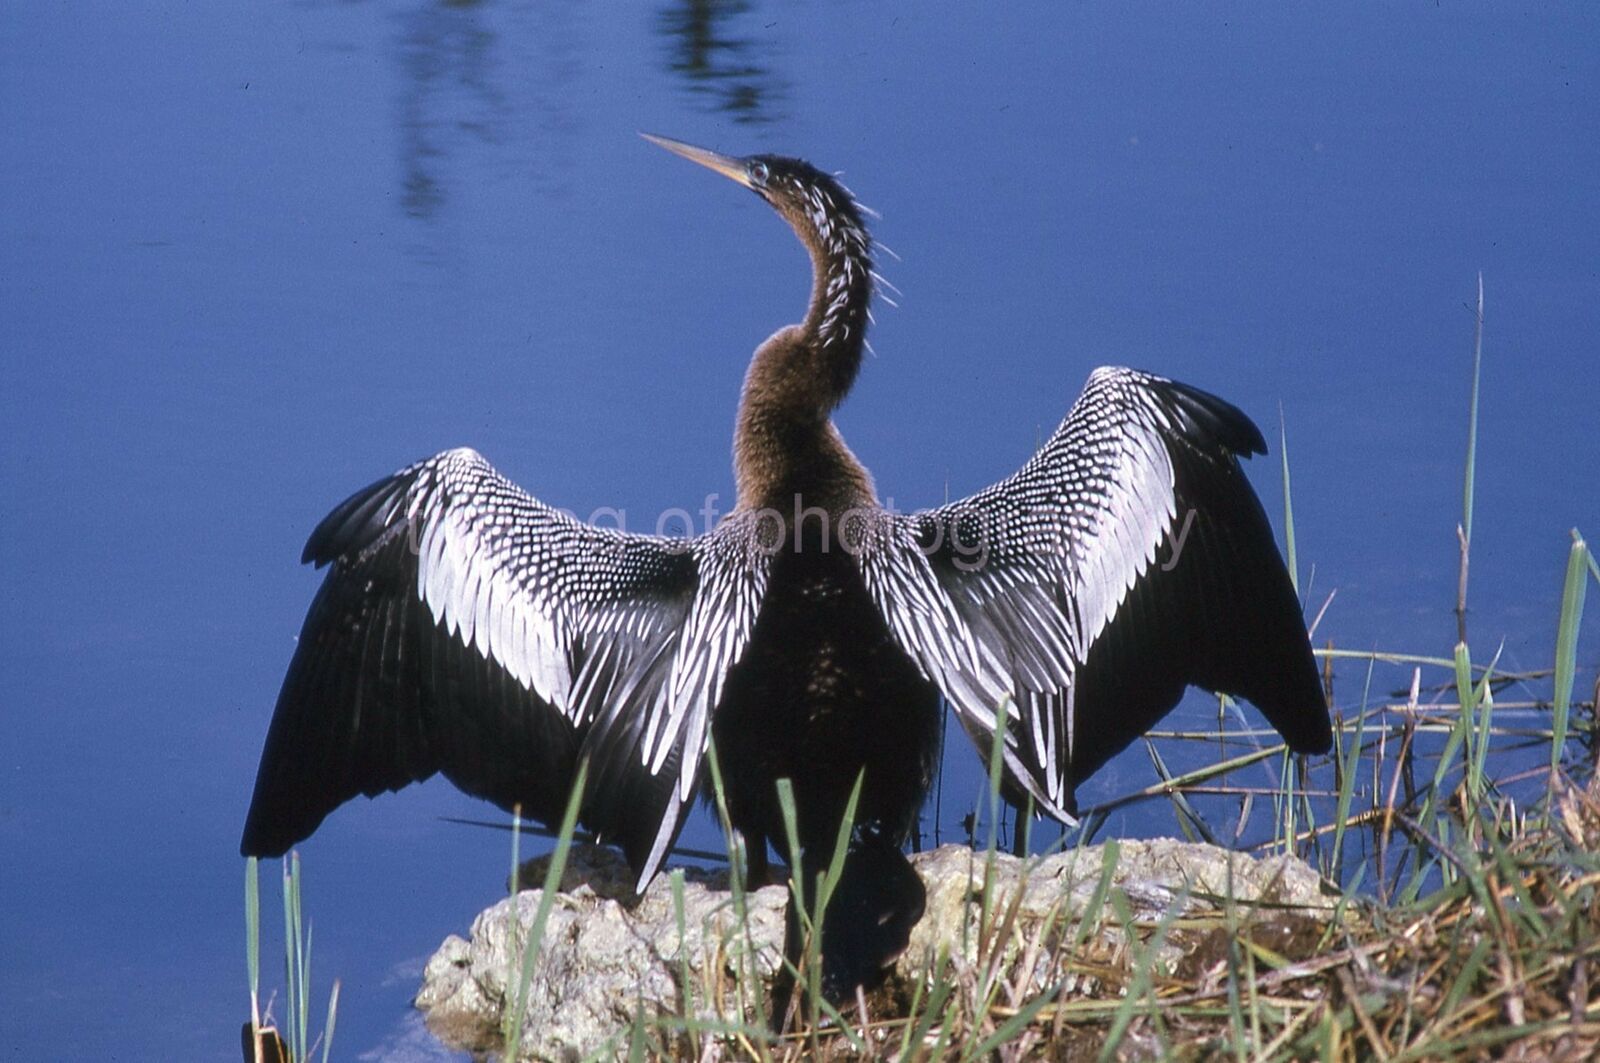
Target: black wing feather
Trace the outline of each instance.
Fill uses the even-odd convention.
[[[310,834],[333,809],[358,794],[373,796],[442,773],[462,790],[551,825],[560,819],[581,758],[591,765],[580,819],[590,830],[621,844],[635,870],[646,875],[680,821],[680,771],[694,770],[703,740],[690,722],[664,733],[662,763],[652,772],[643,739],[653,717],[667,711],[673,670],[695,653],[680,637],[709,567],[726,566],[730,585],[759,595],[761,574],[745,568],[735,535],[688,544],[587,528],[528,498],[470,451],[453,451],[378,481],[341,503],[313,530],[303,560],[330,568],[307,617],[270,726],[240,849],[248,855],[278,855]],[[722,639],[730,660],[712,662],[705,673],[718,684],[744,639]],[[458,538],[448,559],[440,535],[447,524]],[[475,611],[478,638],[468,637],[460,616]],[[441,600],[455,602],[456,624],[448,623]],[[522,680],[506,661],[524,654]],[[428,564],[440,566],[430,600]]]
[[[1156,723],[1176,704],[1189,684],[1239,697],[1254,703],[1297,753],[1322,753],[1332,744],[1329,719],[1297,598],[1273,542],[1267,517],[1236,462],[1221,461],[1183,445],[1173,448],[1179,488],[1179,526],[1189,511],[1195,515],[1175,564],[1170,538],[1091,649],[1078,675],[1077,709],[1079,723],[1068,782],[1073,788]]]
[[[1075,811],[1074,787],[1166,714],[1191,684],[1240,696],[1256,704],[1296,752],[1324,752],[1331,744],[1331,727],[1297,599],[1273,540],[1269,523],[1237,460],[1267,450],[1261,432],[1237,407],[1196,388],[1125,369],[1099,369],[1057,431],[1017,474],[966,500],[887,524],[862,556],[863,574],[898,641],[950,698],[964,727],[984,752],[994,738],[996,705],[1010,697],[1005,749],[1008,797],[1032,793],[1041,808],[1066,818]]]
[[[313,832],[330,811],[359,794],[371,797],[444,772],[459,788],[508,808],[519,802],[530,818],[558,823],[574,776],[580,735],[563,714],[442,628],[415,593],[417,564],[404,536],[395,536],[352,562],[336,561],[309,612],[269,730],[240,850],[249,855],[277,856]]]

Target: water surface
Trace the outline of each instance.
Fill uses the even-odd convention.
[[[1291,440],[1301,574],[1313,609],[1337,591],[1318,633],[1344,646],[1449,651],[1476,274],[1485,273],[1489,300],[1470,624],[1474,645],[1514,669],[1548,667],[1570,527],[1600,535],[1593,348],[1600,331],[1599,20],[1590,6],[1392,5],[1266,14],[1213,5],[1024,5],[1000,20],[969,4],[304,3],[240,11],[218,5],[8,4],[0,14],[0,427],[7,599],[0,678],[0,842],[8,854],[0,913],[0,1027],[11,1050],[32,1057],[234,1059],[245,999],[238,837],[270,708],[318,577],[295,563],[306,532],[336,501],[391,469],[449,446],[471,444],[542,499],[582,512],[618,506],[643,530],[664,510],[732,499],[729,428],[748,352],[805,306],[806,260],[783,226],[750,195],[647,146],[638,129],[727,150],[800,153],[844,176],[881,220],[901,308],[879,307],[873,357],[839,422],[886,496],[907,510],[971,492],[1013,470],[1060,419],[1095,364],[1135,364],[1223,393],[1275,435],[1281,410]],[[422,958],[498,894],[509,855],[503,837],[441,822],[491,811],[437,782],[341,810],[303,848],[318,981],[344,979],[337,1055],[424,1054],[407,1012]],[[955,763],[927,832],[958,839],[978,776],[954,740]],[[1137,748],[1085,788],[1087,802],[1145,785],[1155,776]],[[1172,830],[1171,814],[1159,807],[1112,823],[1129,834]],[[1281,513],[1276,456],[1251,469],[1271,513]],[[685,841],[716,846],[715,831],[697,821]],[[1591,683],[1600,624],[1582,640]],[[1360,672],[1341,668],[1337,683],[1353,699]]]

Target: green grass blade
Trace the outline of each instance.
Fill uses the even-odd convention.
[[[1125,895],[1118,891],[1112,894],[1112,904],[1127,936],[1129,949],[1133,956],[1133,977],[1117,1010],[1097,1057],[1101,1063],[1118,1058],[1118,1050],[1131,1022],[1141,1007],[1156,1003],[1151,993],[1157,959],[1173,924],[1183,907],[1184,898],[1175,898],[1158,923],[1148,943],[1138,947],[1131,906]],[[1146,1005],[1146,997],[1153,998]]]
[[[281,871],[282,907],[284,919],[285,965],[285,1025],[291,1053],[295,1051],[294,1039],[295,1035],[294,1026],[295,1010],[294,1006],[298,961],[295,951],[297,935],[294,919],[290,870],[290,857],[285,857],[282,862]]]
[[[1436,795],[1442,787],[1444,778],[1456,757],[1465,750],[1466,760],[1471,760],[1477,710],[1477,691],[1472,681],[1472,672],[1469,649],[1463,642],[1456,646],[1455,675],[1459,706],[1457,720],[1436,765],[1433,780],[1433,790]],[[1424,818],[1421,822],[1427,825],[1428,819]]]
[[[1213,833],[1182,792],[1181,784],[1176,782],[1153,742],[1145,739],[1146,750],[1157,773],[1167,787],[1167,796],[1177,815],[1177,821],[1187,840],[1191,842],[1201,839],[1210,844],[1219,844]]]
[[[1034,997],[1005,1022],[996,1028],[992,1034],[978,1045],[968,1058],[977,1059],[988,1059],[1003,1045],[1011,1041],[1029,1025],[1044,1007],[1053,1002],[1057,994],[1053,990]]]
[[[528,992],[545,926],[566,866],[586,786],[588,763],[585,757],[580,761],[543,883],[540,903],[523,945],[521,970],[513,1007],[506,1019],[504,1033],[505,1051],[513,1059],[520,1043]]]
[[[331,1049],[331,1045],[335,1030],[341,986],[340,980],[335,979],[330,994],[327,1013],[326,1027],[323,1036],[322,1063],[328,1063]]]
[[[298,853],[292,850],[283,863],[283,893],[285,924],[286,996],[286,1011],[290,1050],[295,1060],[304,1060],[305,1054],[308,1013],[302,1002],[306,990],[302,980],[304,968],[303,955],[303,939],[300,903],[300,871]]]
[[[1313,647],[1313,654],[1318,659],[1337,659],[1374,660],[1380,663],[1422,665],[1446,668],[1454,668],[1454,660],[1450,658],[1372,650],[1373,651],[1339,649],[1322,647]]]
[[[998,825],[1000,814],[1000,792],[1003,767],[1004,741],[1008,731],[1012,696],[1008,694],[1002,697],[997,707],[994,739],[991,743],[987,767],[989,818],[986,848],[991,853],[996,850]]]
[[[1443,750],[1438,757],[1430,786],[1417,822],[1425,828],[1435,826],[1435,816],[1443,793],[1444,779],[1463,750],[1472,740],[1476,708],[1476,690],[1471,680],[1472,670],[1469,650],[1465,643],[1457,643],[1454,664],[1460,708]],[[1414,901],[1434,862],[1428,859],[1427,846],[1419,842],[1413,848],[1411,878],[1400,894],[1400,903],[1405,904]],[[1470,748],[1462,766],[1471,765]],[[1440,863],[1448,878],[1450,872],[1449,864]],[[1440,842],[1447,842],[1441,829]],[[1444,820],[1438,824],[1442,829]]]
[[[1294,758],[1293,753],[1285,746],[1282,752],[1279,768],[1279,782],[1278,793],[1275,799],[1281,806],[1279,821],[1282,833],[1281,849],[1284,854],[1292,854],[1297,833]]]
[[[864,780],[865,768],[858,773],[837,834],[831,860],[825,873],[820,877],[815,918],[816,931],[812,936],[815,946],[815,974],[816,994],[812,1000],[817,1013],[827,1012],[856,1052],[866,1052],[866,1047],[853,1028],[821,995],[821,941],[826,913],[842,875]]]
[[[723,828],[728,857],[730,893],[737,925],[742,928],[744,947],[736,973],[736,982],[742,1015],[765,1016],[765,988],[756,971],[756,949],[748,918],[748,898],[745,877],[748,860],[746,844],[731,822],[718,752],[714,742],[708,742],[706,758],[712,781],[713,803]]]
[[[1469,411],[1469,421],[1463,493],[1463,507],[1462,526],[1467,540],[1470,545],[1473,529],[1476,447],[1478,434],[1480,389],[1484,311],[1484,293],[1483,278],[1480,271],[1477,280],[1477,302],[1475,314],[1475,331],[1473,364]]]
[[[1511,920],[1520,924],[1533,940],[1544,942],[1552,941],[1552,928],[1541,913],[1541,907],[1530,892],[1519,869],[1517,860],[1508,849],[1504,841],[1490,831],[1486,837],[1490,856],[1499,870],[1499,881],[1509,887],[1516,900],[1516,904],[1507,906],[1508,915]],[[1558,892],[1555,896],[1559,907],[1563,899]]]
[[[1458,527],[1460,555],[1456,609],[1458,633],[1458,641],[1465,642],[1467,638],[1466,618],[1470,552],[1473,530],[1476,452],[1479,416],[1484,304],[1483,279],[1480,271],[1478,277],[1473,368],[1469,412],[1469,424],[1463,483],[1463,502],[1462,519]]]
[[[901,1029],[901,1038],[899,1050],[895,1055],[896,1059],[904,1060],[912,1058],[910,1051],[914,1032],[923,1025],[924,1009],[923,995],[931,978],[919,976],[911,980],[911,996],[905,1011],[905,1020]]]
[[[302,1051],[301,1060],[307,1060],[315,1046],[311,1033],[310,1012],[311,998],[310,996],[312,941],[314,927],[308,923],[305,929],[305,943],[302,951],[303,965],[300,977],[301,996],[299,1001]]]
[[[1336,804],[1334,837],[1332,853],[1334,881],[1342,883],[1343,869],[1344,838],[1349,810],[1352,802],[1357,770],[1360,762],[1374,666],[1374,662],[1369,659],[1354,737],[1342,762],[1339,792]]]
[[[1494,706],[1493,690],[1491,680],[1504,648],[1503,642],[1482,676],[1474,700],[1478,710],[1473,753],[1467,777],[1468,794],[1474,808],[1486,793],[1487,759],[1493,733],[1492,723]]]
[[[1011,695],[1002,696],[996,708],[994,737],[989,748],[986,781],[987,825],[982,899],[979,916],[979,931],[980,941],[988,932],[992,921],[995,883],[995,856],[998,850],[998,829],[1001,813],[1001,785],[1004,760],[1004,739],[1009,729],[1009,712],[1012,706]]]
[[[684,879],[683,872],[680,868],[672,871],[669,876],[677,938],[678,966],[682,1013],[687,1017],[698,1014],[686,940],[687,922],[685,908]],[[699,1045],[691,1043],[695,1056],[700,1056]]]
[[[1120,847],[1115,838],[1108,838],[1101,848],[1102,865],[1100,875],[1085,907],[1078,915],[1068,952],[1076,956],[1081,950],[1089,935],[1100,925],[1103,908],[1110,893],[1120,857]]]
[[[806,999],[814,1008],[821,1000],[819,963],[817,958],[820,952],[820,925],[813,920],[812,910],[806,901],[808,870],[812,855],[802,852],[798,832],[798,821],[792,780],[780,777],[775,784],[790,860],[790,904],[800,924],[803,944],[799,968],[791,972],[797,986],[803,987]],[[783,1005],[786,1011],[793,1011],[795,997],[791,994],[789,1003]]]
[[[642,997],[638,1002],[628,1030],[628,1050],[626,1056],[628,1063],[644,1063],[646,1056],[646,1020],[644,1014]],[[598,1061],[615,1058],[614,1045],[610,1043],[599,1047],[586,1058],[589,1060]]]
[[[1553,717],[1550,763],[1552,780],[1559,767],[1568,729],[1572,693],[1575,680],[1578,639],[1587,586],[1584,569],[1590,564],[1585,540],[1574,530],[1565,578],[1560,617],[1556,640]]]
[[[511,871],[508,883],[510,896],[515,898],[521,890],[521,859],[520,854],[521,814],[521,806],[519,802],[513,807],[512,820],[511,855]],[[508,965],[504,984],[508,987],[516,984],[518,973],[518,956],[515,950],[508,949],[506,960]]]
[[[805,902],[806,890],[806,875],[801,871],[808,855],[802,852],[798,835],[797,819],[792,780],[783,777],[774,782],[790,858],[791,881],[798,912],[804,921],[810,914]]]
[[[259,1027],[259,975],[260,915],[258,859],[252,856],[245,860],[245,903],[247,971],[252,1011],[252,1023]]]
[[[937,1054],[925,1057],[920,1051],[949,1004],[956,985],[948,973],[949,955],[942,950],[935,958],[925,1004],[920,1014],[913,1008],[911,1014],[916,1016],[915,1021],[908,1024],[902,1043],[901,1059],[937,1058]],[[923,980],[918,979],[918,995]]]
[[[823,998],[821,990],[821,936],[825,909],[838,883],[852,830],[864,775],[858,775],[836,837],[831,862],[820,874],[810,870],[815,856],[802,850],[798,833],[798,822],[792,780],[785,778],[776,779],[775,787],[790,858],[790,902],[800,923],[804,942],[799,969],[790,969],[798,986],[802,987],[813,1017],[830,1019],[858,1051],[865,1051],[865,1047],[836,1008]],[[814,1049],[817,1029],[815,1021],[811,1028]],[[815,878],[815,890],[808,890],[807,881]],[[817,900],[810,906],[806,899],[814,894]]]
[[[864,769],[858,773],[845,809],[844,815],[835,839],[835,844],[828,867],[821,881],[816,908],[816,919],[819,926],[842,873],[864,780]]]
[[[522,821],[521,812],[521,803],[513,805],[512,816],[511,861],[511,871],[509,879],[509,894],[514,897],[520,890],[520,837]]]

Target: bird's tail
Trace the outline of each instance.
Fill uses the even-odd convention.
[[[871,823],[856,826],[844,857],[844,864],[822,919],[820,990],[825,1000],[836,1005],[852,998],[858,986],[870,990],[878,985],[908,945],[911,930],[926,909],[924,884],[890,833]],[[772,1023],[779,1030],[790,1016],[803,1014],[803,993],[798,993],[789,965],[801,970],[806,947],[803,926],[792,892],[786,918],[785,955],[788,962],[774,983]],[[807,890],[807,903],[815,903],[815,891]]]

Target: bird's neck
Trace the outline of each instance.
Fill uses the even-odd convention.
[[[735,472],[741,509],[775,508],[784,513],[795,504],[842,510],[876,501],[870,475],[849,450],[829,417],[851,388],[861,365],[872,290],[871,238],[856,218],[852,203],[847,214],[830,200],[817,200],[808,211],[785,211],[809,253],[813,264],[813,288],[804,322],[779,331],[756,351],[746,377],[735,434]]]
[[[821,369],[830,374],[828,384],[834,395],[830,410],[845,397],[859,369],[868,325],[873,280],[870,238],[865,228],[852,217],[840,213],[831,202],[824,203],[809,217],[794,220],[795,226],[810,255],[813,266],[813,284],[806,317],[799,329],[821,358]]]
[[[875,502],[871,476],[851,452],[828,416],[843,398],[856,366],[841,367],[833,361],[841,354],[839,345],[820,346],[809,340],[805,326],[791,326],[772,336],[755,354],[747,374],[735,432],[734,461],[739,509],[748,510],[773,509],[786,516],[796,507],[819,506],[834,513]],[[858,366],[860,357],[858,337],[851,359]]]

